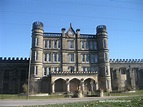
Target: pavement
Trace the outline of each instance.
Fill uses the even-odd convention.
[[[0,107],[5,106],[22,106],[20,107],[24,106],[41,105],[56,104],[72,103],[77,102],[93,101],[98,100],[105,100],[119,98],[126,97],[128,96],[106,96],[102,97],[91,97],[75,98],[65,98],[49,99],[37,99],[21,100],[4,100],[6,99],[0,100]]]

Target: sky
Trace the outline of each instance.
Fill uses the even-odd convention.
[[[143,0],[0,0],[0,57],[30,57],[31,39],[31,35],[32,23],[36,21],[41,21],[44,25],[44,32],[50,32],[61,33],[61,29],[64,28],[68,29],[71,23],[74,30],[79,29],[82,34],[96,34],[96,27],[99,25],[106,25],[108,34],[109,54],[110,59],[143,59]]]

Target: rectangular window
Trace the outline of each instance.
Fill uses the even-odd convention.
[[[87,40],[86,43],[86,49],[89,49],[89,45]]]
[[[35,46],[36,46],[40,45],[37,43],[39,43],[39,39],[37,38],[35,38]]]
[[[97,42],[95,41],[93,42],[94,50],[97,50]]]
[[[54,45],[54,48],[57,48],[57,41],[53,41]]]
[[[44,48],[47,48],[47,41],[44,41]]]
[[[87,71],[90,71],[90,67],[87,67]]]
[[[73,49],[74,47],[74,42],[75,41],[71,40],[69,42],[69,48]]]
[[[69,54],[69,60],[70,62],[74,62],[74,54]]]
[[[57,67],[54,67],[53,70],[55,72],[57,72]]]
[[[38,75],[38,66],[35,66],[35,70],[33,71],[35,71],[35,75]]]
[[[62,54],[58,53],[58,62],[62,61],[61,60],[61,55]]]
[[[81,61],[84,62],[85,62],[85,54],[82,54],[81,57]]]
[[[48,48],[52,48],[52,41],[50,40],[48,40]]]
[[[105,62],[108,61],[108,54],[106,53],[104,53],[104,60]]]
[[[90,50],[93,50],[93,43],[94,42],[90,41]]]
[[[44,54],[44,61],[47,61],[47,54]]]
[[[58,48],[62,47],[61,46],[61,44],[60,40],[56,42],[58,42]]]
[[[52,54],[50,52],[48,55],[48,61],[51,62],[52,58]]]
[[[90,56],[90,62],[93,63],[94,63],[94,55],[92,53]]]
[[[86,55],[86,62],[89,62],[89,55]]]
[[[36,50],[35,55],[35,61],[39,60],[38,59],[38,52]]]
[[[91,72],[95,72],[95,67],[91,67]]]
[[[70,66],[69,69],[71,73],[74,72],[74,66]]]
[[[108,75],[108,67],[106,65],[105,70],[106,75]]]
[[[51,74],[51,67],[47,67],[47,75]]]
[[[94,62],[97,63],[98,61],[98,55],[96,53],[94,56]]]
[[[46,76],[47,74],[47,67],[44,67],[43,70],[43,75]]]
[[[103,40],[103,48],[107,48],[106,45],[106,40]]]
[[[81,41],[81,49],[84,49],[84,41]]]
[[[56,62],[57,60],[57,53],[53,53],[53,61]]]

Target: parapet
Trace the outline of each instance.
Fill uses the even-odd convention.
[[[102,32],[106,32],[106,26],[104,25],[98,25],[96,28],[96,32],[98,33]]]
[[[38,21],[37,21],[33,23],[33,29],[43,29],[43,23]]]
[[[18,58],[12,57],[0,57],[0,63],[7,62],[17,63],[24,62],[29,62],[29,58],[22,58],[16,57]]]
[[[143,59],[110,59],[109,62],[112,63],[143,63]]]

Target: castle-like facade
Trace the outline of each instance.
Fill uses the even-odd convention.
[[[31,83],[30,87],[32,92],[52,93],[61,92],[73,92],[82,91],[82,93],[86,93],[101,89],[105,91],[112,91],[116,90],[120,91],[124,90],[128,90],[143,89],[143,79],[140,77],[143,77],[143,60],[124,60],[126,59],[120,60],[109,60],[108,37],[107,31],[105,25],[100,25],[96,27],[96,34],[81,34],[79,29],[73,30],[71,23],[69,29],[62,28],[60,33],[50,33],[44,32],[43,22],[34,22],[32,28],[32,43],[30,60],[28,59],[6,59],[0,58],[0,70],[1,74],[0,85],[1,92],[6,93],[17,93],[22,92],[22,84],[27,83],[28,75],[28,71],[30,71],[30,79]]]

